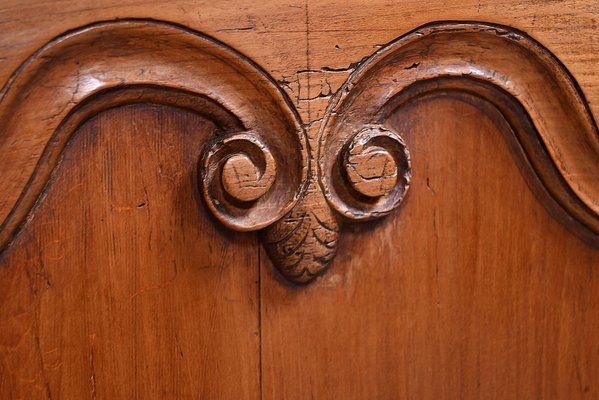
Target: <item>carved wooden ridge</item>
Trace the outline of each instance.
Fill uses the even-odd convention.
[[[54,39],[22,64],[0,94],[0,171],[9,171],[0,201],[0,250],[7,247],[42,195],[71,135],[90,117],[110,107],[142,102],[165,104],[192,110],[218,123],[220,134],[202,145],[203,152],[198,163],[198,186],[209,209],[226,227],[241,231],[262,230],[262,241],[278,271],[293,282],[306,283],[325,271],[335,255],[340,229],[344,222],[378,219],[397,209],[407,192],[412,178],[409,149],[400,132],[394,132],[385,124],[391,114],[414,99],[440,91],[464,91],[487,100],[500,110],[513,129],[512,148],[530,174],[529,181],[550,212],[586,240],[599,244],[599,134],[583,95],[569,72],[548,50],[523,33],[506,27],[482,23],[443,22],[426,25],[388,44],[359,65],[329,103],[315,148],[310,149],[299,116],[289,98],[266,72],[238,52],[207,36],[178,26],[155,21],[127,20],[92,24]]]

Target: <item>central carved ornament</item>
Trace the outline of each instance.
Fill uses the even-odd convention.
[[[575,232],[599,243],[599,166],[597,128],[578,86],[556,57],[524,33],[498,25],[468,22],[443,22],[423,26],[385,46],[359,64],[330,101],[316,139],[310,144],[295,107],[276,81],[246,57],[222,43],[194,31],[159,21],[122,20],[97,23],[68,33],[49,42],[20,67],[0,97],[0,125],[5,143],[27,143],[27,151],[7,151],[0,159],[0,169],[24,171],[6,183],[5,193],[22,193],[0,201],[0,252],[9,245],[42,195],[70,137],[84,121],[106,109],[136,102],[160,103],[193,110],[214,122],[220,128],[217,136],[204,142],[198,166],[199,186],[208,209],[226,226],[237,231],[261,230],[261,240],[275,266],[290,282],[306,283],[325,271],[334,257],[343,222],[379,219],[397,209],[408,190],[412,176],[406,133],[391,130],[390,116],[413,100],[437,91],[465,91],[490,101],[513,127],[515,152],[534,173],[532,184],[541,185],[552,211]],[[110,59],[109,67],[98,72],[98,59]],[[187,54],[194,62],[180,63],[181,54]],[[148,68],[149,58],[163,67]],[[31,142],[18,139],[23,135],[37,138]]]

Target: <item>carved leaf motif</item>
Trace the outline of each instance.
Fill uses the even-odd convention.
[[[326,270],[329,263],[335,256],[340,225],[316,184],[312,181],[305,196],[292,211],[276,223],[264,231],[263,242],[266,249],[274,264],[286,278],[297,283],[307,283]]]

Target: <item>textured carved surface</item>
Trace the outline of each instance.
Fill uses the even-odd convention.
[[[273,163],[270,164],[271,168],[265,172],[260,170],[256,164],[247,155],[237,154],[228,158],[223,164],[221,177],[224,189],[230,195],[236,199],[245,202],[253,201],[261,197],[271,187],[275,177],[275,169]]]
[[[551,209],[576,231],[596,242],[599,229],[599,147],[595,123],[571,76],[547,50],[520,32],[496,25],[469,23],[438,23],[421,28],[387,45],[359,65],[330,102],[313,153],[309,155],[304,132],[294,107],[271,78],[247,59],[222,44],[197,33],[163,23],[143,21],[124,21],[96,24],[55,39],[26,62],[3,91],[0,107],[4,158],[0,159],[0,169],[11,173],[6,177],[7,193],[0,201],[0,211],[6,216],[0,228],[0,245],[7,245],[40,196],[70,136],[82,122],[106,108],[134,102],[148,101],[190,108],[215,120],[222,129],[217,138],[205,144],[198,175],[205,201],[212,212],[224,225],[237,230],[268,229],[262,238],[275,265],[290,280],[305,283],[324,271],[334,255],[343,218],[366,221],[386,215],[399,206],[411,182],[410,155],[402,137],[405,132],[393,132],[385,123],[391,113],[419,96],[438,90],[463,90],[477,93],[499,108],[516,131],[514,147],[532,171],[531,181]],[[182,56],[190,57],[189,63],[180,63]],[[34,171],[30,158],[39,160]],[[147,69],[149,62],[162,68]],[[68,88],[57,94],[55,87]],[[220,79],[211,79],[216,70]]]
[[[506,27],[481,23],[435,23],[417,29],[382,48],[360,65],[341,88],[327,110],[320,133],[318,152],[319,178],[326,198],[333,207],[344,216],[351,219],[374,219],[391,211],[399,202],[384,203],[389,194],[375,199],[358,195],[340,182],[347,173],[347,166],[339,163],[357,131],[372,124],[383,127],[390,116],[410,101],[431,93],[456,90],[477,94],[497,107],[514,128],[515,137],[509,138],[516,154],[530,171],[530,182],[551,212],[576,232],[592,242],[597,242],[599,230],[599,137],[596,126],[582,94],[571,76],[549,51],[523,33]],[[376,187],[375,193],[383,192],[383,188]]]
[[[412,152],[413,181],[399,211],[382,220],[369,223],[345,224],[335,259],[327,273],[299,290],[287,288],[263,267],[262,299],[264,385],[271,399],[337,399],[341,391],[343,399],[470,399],[583,399],[592,395],[599,382],[596,333],[599,327],[599,252],[578,239],[547,213],[523,178],[508,141],[510,127],[494,107],[479,98],[462,100],[461,93],[434,93],[398,110],[387,124],[402,132]],[[587,393],[579,389],[578,370],[584,385],[594,388]]]
[[[254,206],[250,203],[259,199],[272,188],[276,175],[276,167],[273,155],[264,143],[255,135],[251,133],[242,133],[219,137],[211,143],[207,144],[200,165],[200,179],[204,198],[213,213],[222,222],[235,229],[242,230],[252,230],[260,228],[264,225],[258,222],[253,215],[247,213],[247,209]],[[275,207],[270,212],[277,212]]]
[[[269,191],[248,206],[223,205],[232,214],[222,220],[232,227],[243,230],[258,229],[276,221],[291,209],[304,189],[307,173],[306,139],[296,114],[287,97],[266,73],[242,55],[215,40],[180,27],[153,21],[126,20],[94,24],[69,33],[54,40],[26,61],[3,91],[0,106],[0,125],[2,133],[0,167],[5,179],[7,196],[0,197],[0,218],[4,219],[0,231],[0,248],[8,243],[42,192],[67,142],[78,125],[102,110],[125,103],[153,102],[191,109],[216,121],[221,128],[223,136],[248,131],[269,149],[275,165],[281,165]],[[173,103],[172,91],[189,94],[193,98],[208,99],[212,107],[204,108],[205,101],[187,100]],[[140,96],[124,93],[129,89],[136,89]],[[29,162],[32,158],[38,160],[36,165]],[[118,96],[111,94],[115,90],[122,94]]]
[[[51,175],[69,138],[81,123],[105,109],[128,103],[152,102],[191,109],[217,122],[220,127],[221,147],[228,149],[240,145],[240,154],[247,154],[261,171],[259,189],[240,188],[233,194],[244,199],[256,197],[253,201],[240,206],[233,196],[221,196],[220,186],[207,203],[211,206],[218,200],[220,205],[211,208],[225,225],[242,230],[259,229],[279,219],[291,209],[304,189],[308,169],[305,136],[289,100],[267,74],[242,55],[215,40],[179,27],[160,22],[135,20],[93,24],[55,39],[25,62],[3,91],[0,106],[0,126],[2,130],[2,149],[4,156],[0,160],[7,195],[0,198],[0,217],[4,219],[0,229],[0,247],[6,246],[37,200]],[[230,141],[231,135],[239,135],[244,140]],[[269,149],[260,155],[251,149]],[[278,170],[274,180],[276,164],[285,167]],[[38,159],[37,166],[31,164],[30,158]],[[223,170],[219,167],[219,182]]]
[[[384,108],[388,120],[374,122],[401,134],[410,148],[414,176],[400,212],[374,223],[345,223],[332,269],[307,287],[289,287],[258,246],[257,234],[230,232],[211,216],[198,187],[198,159],[214,137],[256,131],[228,101],[208,101],[200,96],[179,95],[164,88],[207,59],[198,56],[202,46],[173,44],[179,51],[167,52],[177,34],[148,37],[157,50],[147,52],[145,64],[133,60],[121,77],[144,84],[144,76],[164,73],[156,88],[127,89],[121,100],[153,104],[118,105],[77,129],[21,233],[0,258],[0,399],[51,399],[312,399],[561,399],[599,399],[599,252],[574,237],[547,214],[529,188],[545,193],[542,203],[571,204],[585,211],[555,166],[535,128],[540,119],[517,104],[537,109],[537,99],[518,93],[518,87],[545,94],[541,101],[559,108],[570,100],[553,97],[560,78],[534,82],[538,71],[506,50],[462,39],[460,59],[467,63],[481,51],[492,52],[514,67],[503,75],[516,89],[497,90],[461,75],[419,83],[404,90]],[[56,35],[99,20],[113,21],[134,16],[172,21],[206,33],[244,52],[277,79],[295,105],[310,139],[307,149],[315,160],[325,109],[349,74],[364,67],[363,59],[413,28],[433,20],[489,20],[522,29],[552,50],[576,77],[595,115],[599,115],[599,1],[467,0],[400,0],[234,0],[227,2],[174,0],[90,0],[68,1],[4,0],[0,2],[0,81],[2,86],[25,59]],[[30,177],[34,165],[41,165],[37,145],[53,147],[41,125],[33,130],[25,118],[18,135],[6,138],[0,125],[0,223],[22,190],[17,170]],[[115,49],[79,68],[54,69],[54,77],[81,74],[82,80],[49,80],[28,89],[29,94],[3,107],[36,101],[39,118],[48,118],[92,86],[104,80],[120,50]],[[384,63],[413,73],[425,67],[432,73],[439,63],[426,57],[449,45],[443,40],[431,40]],[[236,74],[225,68],[188,80],[188,91],[207,83],[203,96],[234,95],[234,88],[220,85]],[[89,116],[106,104],[110,94],[89,98]],[[26,161],[3,163],[8,150],[30,153]],[[380,74],[376,80],[390,92],[403,84]],[[580,138],[580,128],[564,122],[563,137]],[[569,225],[581,219],[569,210],[559,218]],[[526,167],[534,172],[528,186],[521,176]],[[317,208],[299,199],[296,209]],[[547,189],[564,188],[561,198]],[[501,34],[511,35],[516,31],[499,27]],[[85,55],[88,46],[78,45],[76,50]],[[277,174],[290,166],[277,163]]]
[[[411,178],[410,157],[406,144],[400,136],[392,131],[379,126],[368,126],[363,128],[352,138],[341,156],[343,157],[346,176],[353,188],[360,193],[376,201],[376,212],[372,212],[370,216],[379,216],[389,212],[400,203],[409,187]]]
[[[348,152],[345,168],[348,178],[354,189],[368,197],[379,197],[388,193],[397,184],[398,170],[395,161],[388,151],[381,147],[372,146],[363,151],[362,146],[352,146]]]
[[[385,127],[386,119],[401,106],[423,94],[450,89],[473,91],[492,103],[504,114],[516,132],[512,146],[530,171],[529,182],[550,211],[577,233],[597,244],[599,229],[599,145],[596,126],[573,79],[549,51],[522,33],[501,26],[475,23],[439,23],[420,28],[385,47],[363,62],[341,87],[325,114],[318,140],[318,178],[328,203],[344,217],[355,220],[375,219],[388,214],[399,205],[409,187],[411,176],[409,152],[401,136]],[[321,222],[306,210],[325,208],[320,195],[306,198],[290,214],[272,228],[267,236],[269,253],[287,278],[304,283],[326,268],[319,257],[306,257],[322,249],[322,242],[308,240],[310,230],[306,224],[320,229]],[[306,259],[318,260],[311,269]],[[462,56],[466,48],[470,57]],[[573,132],[564,136],[563,131]]]
[[[263,242],[273,262],[286,278],[297,283],[306,283],[325,271],[336,252],[340,226],[333,211],[329,208],[319,189],[313,184],[309,188],[305,197],[301,199],[292,211],[275,224],[264,231]]]

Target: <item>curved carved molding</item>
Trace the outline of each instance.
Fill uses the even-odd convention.
[[[524,33],[498,25],[470,22],[439,22],[419,28],[384,47],[360,64],[339,90],[328,106],[319,135],[316,158],[318,163],[317,177],[322,193],[311,183],[306,195],[287,216],[266,231],[266,247],[284,275],[295,282],[306,282],[325,271],[333,256],[343,220],[369,220],[382,217],[398,207],[409,187],[411,176],[409,151],[399,132],[393,132],[385,123],[395,111],[416,98],[454,90],[466,91],[491,103],[501,112],[512,128],[514,135],[509,142],[516,156],[528,172],[528,180],[550,212],[583,238],[595,244],[599,244],[599,143],[596,125],[582,94],[571,75],[550,52]]]
[[[273,223],[291,210],[305,189],[308,173],[307,142],[297,114],[286,95],[263,70],[239,53],[213,39],[181,27],[156,21],[129,20],[93,24],[58,37],[39,50],[18,69],[0,94],[0,149],[3,155],[0,162],[4,187],[0,201],[0,249],[7,245],[40,196],[70,137],[85,120],[108,108],[130,103],[149,102],[172,105],[193,110],[215,121],[223,133],[207,146],[219,145],[223,150],[207,150],[206,166],[210,168],[225,151],[229,159],[224,161],[224,183],[233,193],[225,197],[213,190],[213,173],[200,168],[200,175],[207,180],[204,185],[208,205],[221,221],[236,230],[256,230]],[[261,189],[244,187],[247,182],[235,182],[227,175],[230,170],[249,166],[253,163],[259,168]],[[256,149],[269,149],[262,154]]]
[[[250,230],[258,225],[254,214],[246,211],[252,208],[260,200],[281,194],[277,191],[270,191],[275,181],[276,175],[276,163],[272,153],[261,139],[252,133],[245,132],[217,138],[206,147],[200,166],[200,178],[204,198],[210,209],[217,218],[228,227],[239,230]],[[280,211],[275,208],[266,207],[258,210],[262,213],[258,216],[265,220],[273,217],[263,215],[276,214]]]
[[[550,210],[575,231],[595,243],[599,243],[599,136],[596,124],[574,79],[549,51],[523,33],[506,27],[481,23],[442,22],[423,26],[384,47],[360,64],[329,103],[311,160],[305,135],[294,106],[271,78],[251,61],[216,40],[178,26],[154,21],[129,20],[94,24],[63,35],[40,49],[17,70],[0,94],[0,169],[5,187],[0,196],[0,249],[7,245],[42,193],[71,135],[92,116],[108,108],[131,103],[150,102],[186,108],[210,118],[222,129],[219,135],[205,144],[198,168],[199,188],[210,211],[227,227],[241,231],[263,229],[262,241],[276,267],[292,282],[306,283],[325,271],[334,256],[343,220],[367,220],[382,217],[397,208],[409,189],[411,177],[410,152],[400,132],[395,132],[386,124],[389,117],[408,102],[443,91],[465,91],[493,103],[514,129],[512,148],[530,172],[532,186]],[[311,161],[316,161],[318,171],[310,171]]]
[[[342,86],[329,106],[319,135],[318,172],[323,193],[330,205],[346,218],[357,220],[377,218],[399,205],[390,201],[390,193],[384,194],[375,201],[358,195],[351,189],[352,181],[342,179],[345,173],[342,161],[356,131],[372,125],[384,126],[390,115],[409,101],[424,95],[450,90],[468,91],[489,101],[501,111],[515,131],[514,146],[532,172],[535,189],[543,194],[550,211],[556,211],[570,227],[596,244],[599,233],[599,137],[597,127],[580,90],[564,66],[546,49],[523,33],[503,26],[471,22],[441,22],[423,26],[387,45],[361,64]],[[377,206],[388,203],[393,206],[379,210]]]
[[[364,220],[376,218],[386,215],[399,205],[409,187],[411,177],[410,154],[406,144],[400,135],[381,125],[364,124],[353,127],[353,131],[335,156],[335,176],[330,180],[337,195],[337,203],[342,209],[352,210],[344,216],[357,220]],[[349,125],[345,129],[350,130]]]

